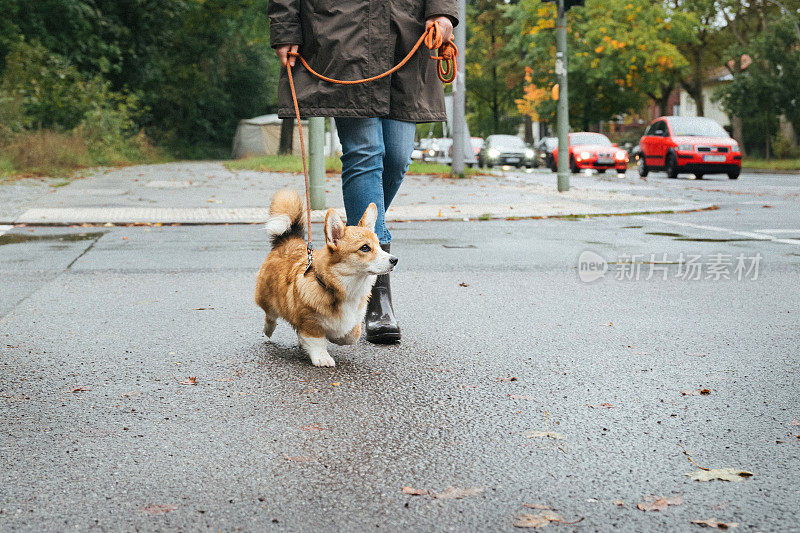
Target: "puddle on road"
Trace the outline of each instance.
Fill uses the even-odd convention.
[[[712,238],[690,237],[677,233],[669,232],[644,232],[648,235],[672,237],[674,241],[691,242],[727,243],[736,242],[760,241],[763,239],[747,238]]]
[[[651,235],[659,236],[678,237],[684,237],[684,235],[676,233],[668,232],[646,232],[646,234]]]
[[[0,246],[5,245],[39,241],[46,242],[75,242],[95,240],[105,234],[105,232],[90,232],[88,233],[72,233],[50,234],[41,235],[27,234],[17,234],[13,233],[5,234],[0,236]]]
[[[674,239],[677,241],[700,242],[729,243],[727,242],[739,242],[756,241],[763,242],[763,239],[745,238],[698,238],[682,237]]]

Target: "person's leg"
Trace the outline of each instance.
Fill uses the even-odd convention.
[[[388,209],[400,186],[411,162],[411,156],[414,146],[416,123],[387,119],[382,119],[383,141],[385,149],[383,177],[384,207]]]
[[[348,225],[357,224],[369,204],[376,203],[378,214],[375,231],[381,242],[389,242],[390,237],[386,229],[384,215],[383,167],[385,151],[381,120],[377,118],[336,118],[336,125],[342,149],[342,190]]]

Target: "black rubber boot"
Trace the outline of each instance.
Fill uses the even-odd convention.
[[[390,274],[378,275],[369,300],[365,318],[366,340],[378,344],[391,344],[399,342],[401,337],[400,330],[393,310],[390,285]],[[390,244],[381,244],[381,248],[388,253],[390,252]]]

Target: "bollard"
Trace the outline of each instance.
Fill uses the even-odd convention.
[[[321,210],[326,208],[325,189],[325,158],[324,154],[325,140],[325,119],[321,117],[313,117],[308,119],[309,139],[309,164],[310,198],[312,210]]]

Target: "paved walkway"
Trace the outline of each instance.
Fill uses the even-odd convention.
[[[211,224],[263,222],[268,216],[267,207],[273,193],[282,187],[302,188],[302,176],[297,174],[230,171],[220,162],[181,162],[101,170],[61,187],[51,187],[46,184],[8,184],[0,186],[4,206],[0,212],[0,224],[160,223]],[[415,220],[447,220],[611,214],[694,210],[710,206],[701,202],[678,198],[665,198],[645,182],[632,178],[573,176],[573,188],[568,193],[558,193],[555,188],[555,174],[546,171],[530,173],[517,172],[504,175],[482,176],[459,180],[427,176],[409,176],[386,217],[392,221]],[[327,205],[343,212],[340,188],[340,176],[327,177]],[[314,220],[321,220],[324,212],[313,212]]]

